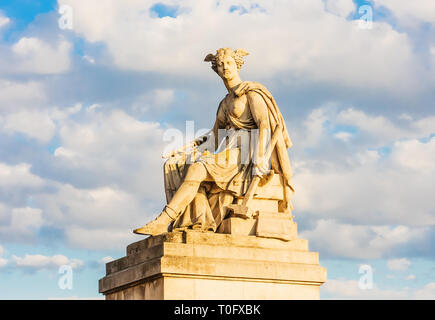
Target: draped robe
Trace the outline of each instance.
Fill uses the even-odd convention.
[[[232,108],[231,104],[225,103],[226,96],[221,102],[217,111],[216,120],[213,130],[209,134],[207,142],[194,149],[189,153],[177,154],[169,158],[164,165],[164,176],[166,197],[168,204],[182,182],[189,166],[188,159],[192,162],[201,162],[212,179],[202,182],[195,197],[191,202],[181,213],[170,227],[174,229],[191,227],[197,229],[216,231],[226,214],[226,205],[233,203],[235,197],[243,196],[249,187],[256,165],[253,160],[258,143],[252,139],[251,131],[259,128],[251,112],[255,111],[256,105],[248,101],[250,112],[237,116]],[[292,144],[282,115],[269,91],[262,84],[255,82],[247,81],[240,84],[228,94],[234,97],[241,97],[247,93],[260,95],[267,107],[267,116],[269,124],[269,138],[273,133],[279,124],[282,131],[269,159],[272,170],[283,175],[285,185],[282,187],[293,189],[290,183],[292,173],[287,150]],[[219,129],[226,129],[227,134],[226,143],[219,142]],[[241,150],[240,140],[249,139],[248,150]]]

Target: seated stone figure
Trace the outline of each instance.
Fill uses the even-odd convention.
[[[263,198],[268,199],[268,190],[280,185],[281,191],[279,196],[269,198],[279,200],[278,211],[290,214],[291,208],[290,196],[293,189],[290,182],[292,172],[287,150],[292,144],[288,134],[284,120],[270,92],[262,85],[256,82],[242,81],[239,76],[240,69],[243,64],[243,59],[248,53],[241,49],[221,48],[214,54],[207,55],[204,61],[211,62],[212,68],[222,79],[228,93],[220,103],[216,115],[216,119],[213,129],[207,134],[193,142],[194,146],[189,153],[180,153],[174,152],[164,164],[164,176],[167,204],[158,217],[144,226],[133,231],[138,234],[156,235],[180,228],[191,228],[216,232],[232,206],[239,204],[245,198],[251,198],[262,190]],[[252,202],[251,211],[255,211],[255,202]],[[249,206],[247,200],[243,204]]]

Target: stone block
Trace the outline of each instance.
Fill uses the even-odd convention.
[[[255,235],[259,237],[272,238],[281,239],[287,241],[297,239],[297,224],[292,220],[292,216],[290,214],[280,213],[278,212],[274,213],[260,212],[256,218],[257,222],[256,227],[256,231]]]
[[[246,219],[235,217],[229,217],[231,218],[224,219],[218,229],[218,233],[219,233],[248,236],[249,235],[256,235],[257,219]]]

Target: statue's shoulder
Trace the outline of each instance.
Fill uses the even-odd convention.
[[[246,94],[259,94],[263,93],[267,96],[271,96],[269,92],[266,88],[265,86],[258,82],[252,81],[243,81],[234,91],[234,93],[239,97]]]

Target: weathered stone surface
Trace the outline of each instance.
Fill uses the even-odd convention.
[[[250,235],[256,235],[257,221],[256,219],[244,219],[236,217],[229,217],[231,218],[224,219],[219,227],[217,232],[226,234],[239,235],[247,236]]]
[[[297,225],[292,219],[290,214],[280,213],[275,213],[259,212],[256,218],[257,222],[256,227],[256,231],[255,235],[260,237],[281,239],[287,241],[297,239]]]
[[[171,233],[149,238],[129,245],[127,249],[127,256],[107,264],[107,275],[99,281],[99,291],[105,294],[107,299],[315,299],[319,298],[319,287],[326,279],[326,269],[318,265],[318,253],[308,251],[307,240],[297,239],[289,241],[251,236],[238,236],[231,234],[217,234],[210,232],[184,231]]]
[[[255,218],[245,219],[238,217],[230,217],[223,220],[217,231],[219,233],[247,236],[250,235],[255,235],[260,237],[285,240],[286,241],[297,239],[297,224],[292,219],[291,214],[276,212],[271,212],[257,211],[254,217]]]

